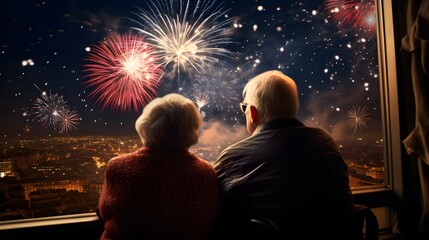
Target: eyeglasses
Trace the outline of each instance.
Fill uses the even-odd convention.
[[[244,113],[245,113],[248,105],[247,103],[240,103],[240,110]]]

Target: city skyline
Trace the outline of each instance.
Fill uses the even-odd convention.
[[[142,146],[139,137],[97,136],[88,136],[86,137],[60,137],[38,138],[32,140],[16,139],[8,141],[0,141],[0,221],[16,219],[41,217],[91,212],[95,211],[99,195],[101,191],[106,164],[112,157],[133,152]],[[366,189],[383,186],[385,181],[384,170],[383,142],[376,145],[367,145],[364,141],[355,139],[338,143],[348,168],[350,186],[352,190]],[[191,147],[190,151],[206,161],[213,162],[224,148],[231,144],[231,138],[223,142],[200,141],[197,145]]]

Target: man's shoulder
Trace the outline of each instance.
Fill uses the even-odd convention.
[[[331,135],[325,130],[321,128],[308,126],[302,126],[294,129],[298,132],[296,133],[306,137],[315,138],[333,139]]]
[[[231,145],[227,147],[220,153],[218,157],[214,162],[215,168],[220,166],[241,164],[245,165],[250,159],[254,159],[254,156],[258,155],[264,149],[263,145],[265,145],[266,141],[260,139],[265,138],[263,134],[259,133],[248,137]]]
[[[232,154],[236,154],[247,151],[252,148],[252,147],[254,144],[254,136],[251,136],[244,139],[234,143],[225,148],[221,153],[220,156],[225,155]]]

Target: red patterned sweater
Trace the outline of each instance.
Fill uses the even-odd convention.
[[[99,206],[100,214],[105,222],[104,231],[100,239],[206,239],[209,229],[218,213],[218,192],[216,175],[211,164],[186,151],[171,153],[145,147],[135,152],[115,157],[108,162],[102,192],[99,199]]]

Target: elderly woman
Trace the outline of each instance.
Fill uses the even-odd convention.
[[[210,163],[201,159],[189,151],[189,147],[197,143],[202,120],[197,108],[192,101],[178,94],[170,94],[160,98],[156,98],[145,107],[142,114],[137,120],[135,126],[144,146],[140,149],[132,153],[115,157],[108,162],[105,174],[105,178],[99,202],[99,215],[105,222],[104,231],[100,239],[204,239],[208,238],[209,229],[218,213],[218,195],[216,175]]]

